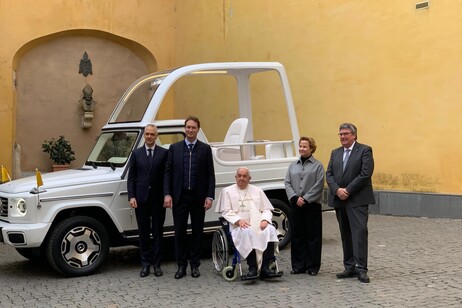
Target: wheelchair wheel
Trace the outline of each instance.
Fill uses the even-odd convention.
[[[237,278],[238,274],[238,267],[236,266],[226,266],[222,271],[222,276],[225,280],[229,281],[233,281]]]
[[[224,268],[228,265],[229,259],[229,251],[227,238],[224,230],[221,228],[215,231],[213,235],[212,250],[212,257],[215,269],[218,273],[222,272]]]

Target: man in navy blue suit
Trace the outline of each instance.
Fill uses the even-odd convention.
[[[170,146],[165,172],[164,185],[164,207],[171,208],[174,220],[175,240],[175,252],[178,269],[175,275],[175,279],[183,278],[186,274],[188,259],[191,267],[191,276],[195,278],[200,276],[199,270],[202,247],[205,212],[212,207],[215,191],[215,177],[211,147],[197,139],[200,126],[200,122],[197,117],[191,116],[185,120],[185,139]],[[187,223],[190,215],[192,234],[188,252],[187,231]]]
[[[342,123],[339,128],[340,141],[342,146],[332,151],[326,174],[326,181],[330,189],[330,193],[328,197],[328,205],[335,208],[340,231],[344,256],[343,261],[345,270],[337,274],[337,278],[357,277],[362,283],[370,283],[367,273],[368,269],[368,205],[375,203],[371,179],[374,168],[374,162],[372,150],[370,146],[357,142],[357,127],[350,123]]]
[[[128,196],[130,206],[135,209],[136,217],[139,231],[140,245],[140,252],[142,268],[140,273],[140,277],[145,277],[149,275],[151,264],[154,269],[154,275],[157,277],[164,275],[161,268],[161,245],[163,234],[163,228],[166,210],[163,206],[163,183],[165,167],[168,151],[162,147],[154,145],[158,135],[156,126],[152,124],[148,124],[144,130],[145,145],[133,151],[129,164],[129,173],[127,182]]]

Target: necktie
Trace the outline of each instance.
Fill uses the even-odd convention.
[[[192,164],[192,152],[194,144],[190,143],[191,144],[188,144],[190,154],[189,156],[189,160],[188,177],[188,189],[191,189],[191,178],[192,170],[191,172]]]
[[[148,148],[148,164],[149,168],[151,166],[152,158],[153,157],[152,154],[152,149],[150,148]]]
[[[345,153],[343,161],[343,170],[345,170],[346,165],[348,161],[350,153],[350,149],[347,149],[346,148]]]

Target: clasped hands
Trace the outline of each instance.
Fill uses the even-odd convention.
[[[304,198],[300,197],[298,197],[296,203],[296,204],[298,207],[302,207],[306,202]]]
[[[241,228],[245,229],[249,227],[250,227],[250,223],[242,219],[239,219],[236,223],[237,226]],[[269,222],[265,220],[262,220],[260,223],[260,229],[263,230],[268,226]]]
[[[337,188],[336,194],[339,198],[341,200],[346,200],[349,196],[349,194],[347,190],[345,189],[347,188],[339,188],[338,190]]]

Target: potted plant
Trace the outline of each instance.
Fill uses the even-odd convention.
[[[42,148],[43,152],[49,154],[50,159],[54,162],[53,171],[56,171],[65,169],[69,169],[69,165],[71,161],[75,160],[75,153],[72,149],[70,142],[61,134],[58,139],[53,138],[50,140],[45,140],[43,144],[42,143]]]

